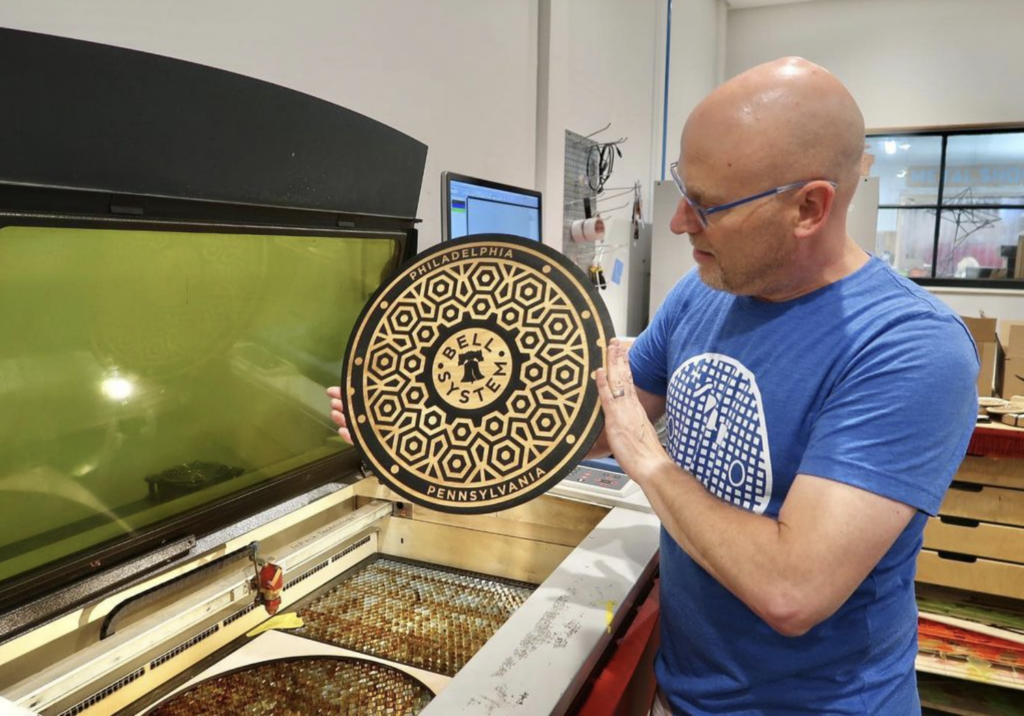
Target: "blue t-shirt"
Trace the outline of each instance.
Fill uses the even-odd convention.
[[[656,664],[657,679],[678,714],[817,714],[908,714],[920,712],[914,670],[917,641],[917,614],[913,588],[915,564],[927,515],[935,513],[964,454],[976,420],[978,355],[968,331],[952,311],[873,257],[854,274],[802,297],[782,303],[769,303],[708,289],[693,270],[679,282],[629,353],[636,385],[666,399],[668,449],[674,460],[719,498],[759,514],[777,516],[796,474],[806,474],[838,481],[905,503],[919,511],[882,560],[836,613],[799,638],[780,635],[694,562],[663,528],[661,542],[661,647]]]

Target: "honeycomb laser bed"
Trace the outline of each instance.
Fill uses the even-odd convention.
[[[379,556],[367,560],[333,587],[296,608],[305,625],[294,633],[316,640],[448,676],[454,676],[526,600],[535,588],[531,585],[434,566]]]
[[[283,713],[418,714],[526,600],[533,590],[533,585],[376,554],[369,557],[291,607],[304,625],[291,631],[240,638],[181,675],[168,687],[170,695],[151,708],[140,702],[129,708],[151,716],[261,714]]]
[[[340,716],[361,716],[365,714],[400,714],[417,713],[428,704],[433,693],[417,680],[391,667],[355,659],[327,657],[311,657],[279,660],[234,671],[205,680],[147,712],[147,716],[213,716],[245,713],[254,716],[273,716],[279,714],[336,714]]]

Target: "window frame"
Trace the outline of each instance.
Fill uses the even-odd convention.
[[[934,211],[934,223],[930,277],[908,277],[917,284],[926,287],[938,287],[991,290],[1024,290],[1024,276],[1009,279],[937,277],[937,260],[943,211],[963,207],[963,204],[951,204],[944,201],[948,141],[952,137],[982,135],[1024,133],[1024,123],[999,123],[997,124],[961,125],[944,127],[888,128],[868,129],[865,133],[865,140],[908,137],[939,137],[941,141],[939,176],[935,203],[906,205],[879,203],[878,210],[917,211]],[[972,208],[993,210],[1012,209],[1024,211],[1024,196],[1019,203],[1007,204],[970,204]]]

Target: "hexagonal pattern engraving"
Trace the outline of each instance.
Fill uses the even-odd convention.
[[[601,365],[611,326],[605,306],[585,276],[560,253],[537,243],[511,237],[479,236],[448,242],[424,252],[371,299],[350,342],[343,377],[353,435],[379,477],[410,500],[438,509],[456,512],[481,512],[503,509],[542,493],[570,471],[598,436],[602,423],[592,372]]]

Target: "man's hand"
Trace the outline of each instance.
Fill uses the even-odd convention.
[[[343,403],[341,399],[341,389],[338,385],[327,388],[327,393],[331,400],[331,418],[338,427],[338,435],[345,441],[352,444],[353,440],[350,433],[345,416]]]
[[[597,369],[595,377],[605,417],[604,436],[611,452],[624,471],[642,486],[646,477],[669,465],[675,466],[657,438],[657,433],[640,398],[634,385],[626,350],[617,339],[613,339],[608,346],[607,369]]]

